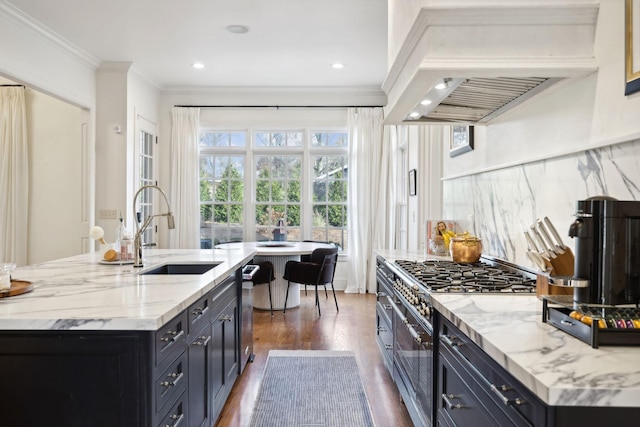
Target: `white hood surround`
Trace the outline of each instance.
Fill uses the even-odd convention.
[[[436,1],[422,0],[412,25],[391,65],[383,87],[388,99],[385,124],[416,122],[407,117],[419,105],[421,116],[417,121],[448,123],[458,121],[471,123],[486,122],[532,95],[559,81],[583,77],[597,71],[593,48],[599,5],[599,1],[555,0],[504,0],[500,1],[478,0],[440,0]],[[482,79],[517,78],[541,78],[547,80],[529,94],[515,100],[483,120],[472,115],[467,120],[429,119],[429,113],[454,90],[456,85],[474,78]],[[445,78],[451,79],[454,84],[429,106],[424,107],[419,104],[433,87]]]

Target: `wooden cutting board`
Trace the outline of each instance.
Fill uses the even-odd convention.
[[[19,295],[33,291],[33,285],[30,281],[15,280],[11,280],[11,286],[9,290],[0,290],[0,298],[4,298]]]

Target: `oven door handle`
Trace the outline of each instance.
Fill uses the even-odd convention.
[[[423,346],[427,347],[431,346],[429,341],[424,341],[418,332],[414,329],[413,325],[409,323],[409,321],[406,316],[402,313],[396,304],[391,301],[389,301],[398,316],[404,325],[405,325],[415,342],[420,345],[425,345]]]

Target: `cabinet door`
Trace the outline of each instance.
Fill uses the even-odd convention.
[[[238,325],[241,320],[238,316],[239,312],[238,308],[237,299],[236,299],[225,309],[224,313],[225,319],[223,327],[224,329],[224,358],[225,384],[232,386],[238,376],[239,368],[239,356],[238,329]]]
[[[211,324],[207,324],[199,333],[195,334],[193,341],[189,343],[188,350],[189,375],[188,388],[188,425],[192,427],[199,427],[211,425],[210,419],[211,415],[211,406],[212,402],[211,387],[212,374],[211,370],[212,362],[212,329]]]

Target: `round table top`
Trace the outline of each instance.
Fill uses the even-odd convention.
[[[259,242],[240,242],[224,243],[216,245],[213,249],[224,249],[228,250],[239,249],[249,247],[255,249],[258,256],[284,256],[310,254],[316,249],[321,248],[330,248],[335,246],[329,244],[314,242],[298,242],[276,241],[261,241]]]

